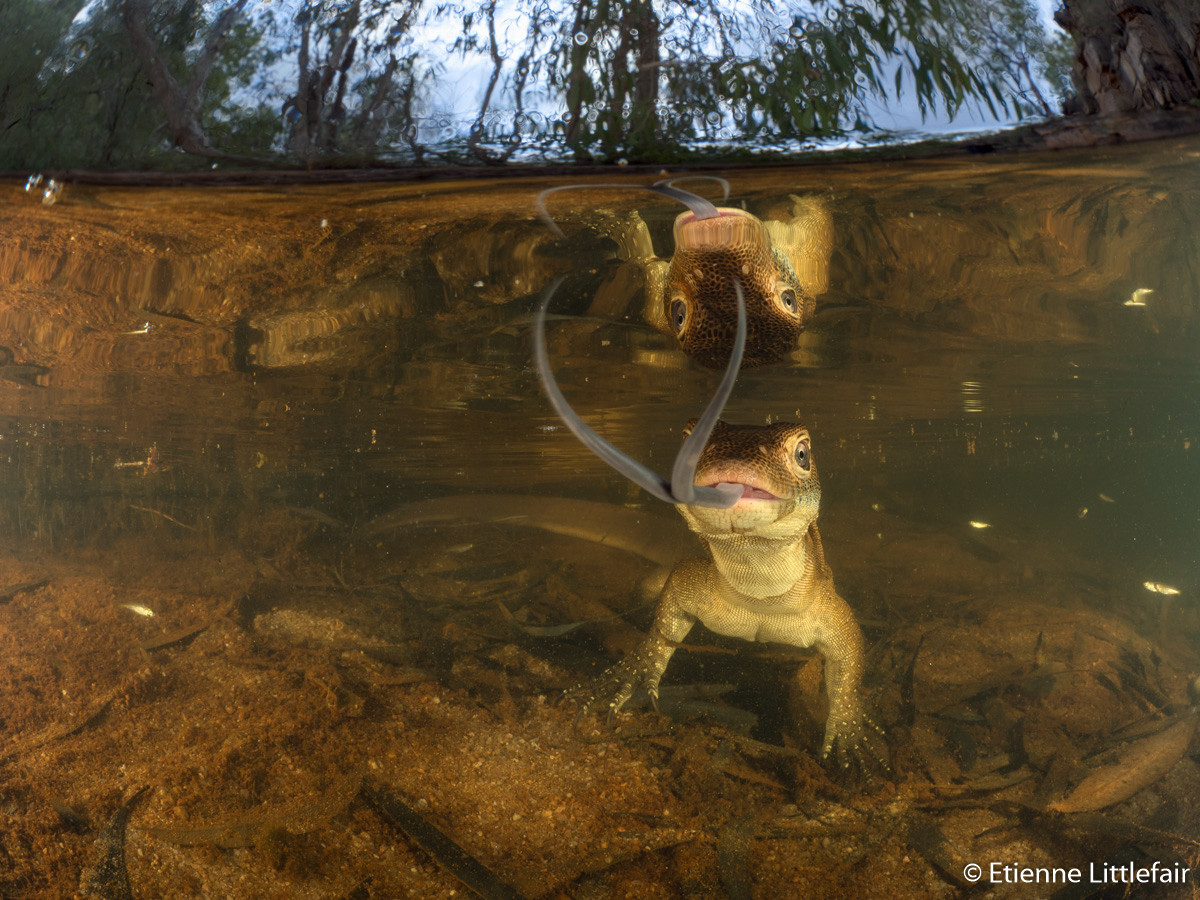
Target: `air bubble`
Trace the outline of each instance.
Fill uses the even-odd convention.
[[[792,38],[799,39],[804,36],[804,29],[799,25],[794,25],[788,30]]]
[[[69,52],[73,61],[82,61],[90,54],[92,47],[90,40],[86,38],[80,38],[73,43]]]
[[[42,201],[43,205],[49,206],[55,204],[59,198],[62,192],[62,184],[51,178],[47,183],[43,194]]]
[[[574,43],[579,46],[582,46],[588,43],[588,35],[584,32],[581,31],[574,34]]]

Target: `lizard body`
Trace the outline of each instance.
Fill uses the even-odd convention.
[[[881,732],[866,716],[860,692],[865,664],[864,640],[851,609],[836,591],[817,528],[820,491],[808,430],[801,425],[731,426],[719,421],[696,466],[696,485],[741,485],[742,498],[730,508],[677,506],[686,522],[707,548],[708,559],[690,559],[676,565],[661,594],[650,636],[634,651],[601,676],[581,705],[581,714],[604,708],[615,714],[640,686],[656,701],[659,682],[676,647],[698,621],[717,633],[746,640],[771,641],[818,649],[824,657],[829,710],[822,750],[844,766],[869,764],[871,758],[885,765]]]

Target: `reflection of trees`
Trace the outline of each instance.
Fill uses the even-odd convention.
[[[284,13],[264,4],[191,0],[100,0],[76,23],[82,0],[6,0],[0,7],[0,167],[146,165],[173,146],[206,158],[254,157],[311,164],[438,158],[502,163],[521,151],[557,158],[646,161],[684,158],[695,148],[794,145],[805,140],[874,129],[868,109],[905,94],[925,113],[976,104],[998,111],[1049,113],[1057,98],[1045,96],[1044,86],[1062,81],[1054,65],[1063,55],[1041,32],[1029,0],[895,0],[719,3],[714,0],[546,0],[533,4],[355,0],[316,0]],[[1070,0],[1060,18],[1087,47],[1081,66],[1103,59],[1103,41],[1119,42],[1098,20],[1120,0]],[[1170,32],[1167,12],[1191,0],[1147,0],[1139,14],[1140,35]],[[469,88],[475,108],[460,122],[438,112],[436,91],[460,96]],[[448,85],[444,73],[456,61],[486,69],[478,84]],[[1200,89],[1173,74],[1172,90],[1140,93],[1178,103]],[[1076,81],[1094,92],[1096,66]],[[1142,74],[1152,84],[1162,65]]]
[[[165,114],[172,143],[188,153],[208,157],[228,155],[213,148],[206,135],[202,121],[204,87],[217,61],[217,55],[231,27],[241,14],[248,0],[237,0],[223,11],[212,24],[194,61],[187,79],[182,83],[173,76],[155,41],[149,34],[150,9],[147,0],[126,0],[120,10],[130,41],[148,78],[153,96]]]
[[[1073,36],[1077,54],[1074,76],[1076,96],[1072,105],[1087,113],[1166,108],[1196,102],[1200,97],[1200,5],[1194,0],[1147,0],[1138,4],[1121,0],[1064,0],[1054,19]]]
[[[389,114],[412,91],[412,55],[404,56],[400,46],[420,8],[420,0],[392,3],[351,1],[326,9],[324,5],[306,6],[294,17],[293,27],[300,33],[296,59],[297,86],[295,93],[284,102],[283,110],[290,123],[287,150],[306,163],[347,154],[370,154],[385,138]],[[367,63],[355,66],[357,53]]]

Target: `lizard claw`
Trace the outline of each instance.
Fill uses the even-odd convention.
[[[606,721],[611,726],[617,714],[645,679],[642,673],[626,659],[613,665],[590,684],[580,685],[565,692],[566,699],[579,701],[579,708],[575,718],[576,724],[588,714],[606,709]],[[652,702],[657,702],[657,690],[651,689]]]
[[[880,772],[886,776],[892,773],[884,730],[861,711],[855,714],[842,716],[835,719],[832,714],[827,724],[825,741],[821,758],[843,775],[860,775],[871,772]]]

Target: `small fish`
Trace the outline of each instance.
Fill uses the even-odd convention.
[[[990,527],[990,523],[985,522],[977,520],[971,520],[969,523],[970,527],[977,529],[986,529]]]
[[[1130,298],[1124,302],[1123,306],[1138,307],[1142,307],[1146,306],[1145,298],[1154,293],[1153,289],[1141,288],[1134,290]]]
[[[129,610],[140,616],[147,617],[151,617],[155,616],[155,612],[146,606],[135,604],[120,604],[121,607]]]
[[[1147,581],[1143,585],[1149,591],[1169,596],[1181,594],[1180,590],[1168,585],[1159,582]]]

